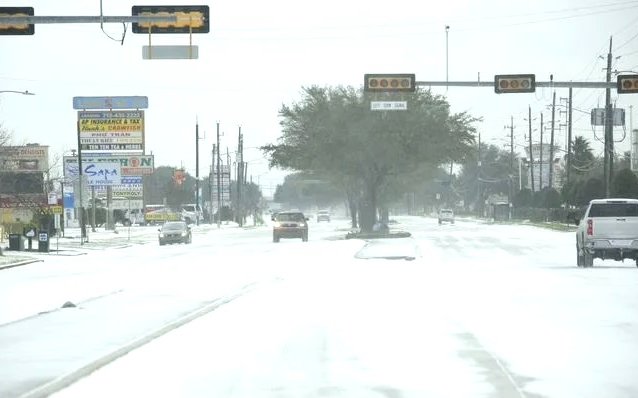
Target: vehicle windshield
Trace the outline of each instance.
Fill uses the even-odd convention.
[[[186,228],[184,224],[182,223],[167,223],[162,226],[162,230],[183,230]]]
[[[299,213],[279,213],[276,217],[277,222],[278,221],[305,221],[305,218],[303,214]]]

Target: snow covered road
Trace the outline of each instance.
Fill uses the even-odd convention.
[[[215,231],[188,246],[147,247],[134,253],[123,249],[105,251],[103,259],[112,257],[116,264],[96,265],[90,273],[85,266],[43,263],[27,266],[13,282],[39,287],[59,307],[59,286],[79,296],[108,294],[74,308],[0,326],[0,380],[11,380],[10,384],[0,383],[0,396],[14,397],[70,372],[163,323],[254,282],[259,286],[196,320],[132,352],[54,395],[58,398],[130,396],[183,397],[334,397],[587,397],[610,396],[621,398],[638,396],[638,340],[638,271],[633,263],[596,262],[592,270],[575,267],[574,234],[518,225],[493,225],[459,221],[453,226],[437,226],[435,220],[416,217],[400,217],[398,227],[412,232],[413,238],[369,242],[323,239],[336,236],[338,223],[311,225],[310,243],[289,239],[273,245],[269,229]],[[61,347],[72,347],[61,328],[48,333],[46,327],[65,323],[66,330],[89,328],[92,332],[76,342],[81,348],[72,359]],[[6,294],[0,317],[17,319],[30,312],[6,304]],[[366,258],[412,256],[413,261]],[[4,366],[30,356],[24,367]],[[43,307],[44,299],[30,304],[32,309]]]

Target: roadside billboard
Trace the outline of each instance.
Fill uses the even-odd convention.
[[[144,151],[144,111],[138,110],[128,110],[126,111],[79,111],[78,115],[80,142],[81,150],[83,151]]]
[[[82,156],[82,162],[93,162],[119,162],[122,176],[138,176],[152,174],[154,170],[154,155],[138,155],[126,154],[116,155],[89,154]],[[64,157],[64,175],[68,177],[77,177],[79,173],[78,166],[78,157]]]
[[[0,146],[0,171],[13,172],[47,172],[49,168],[48,157],[49,147],[41,145],[27,145],[25,146]]]

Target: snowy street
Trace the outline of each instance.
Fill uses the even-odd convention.
[[[160,247],[154,239],[143,245],[94,251],[78,256],[48,256],[41,262],[0,271],[0,396],[73,398],[126,396],[187,397],[478,397],[574,398],[607,396],[618,398],[638,397],[638,270],[635,264],[596,260],[593,269],[576,268],[575,234],[521,225],[493,225],[458,219],[456,225],[437,225],[436,218],[398,217],[396,228],[411,232],[413,238],[370,241],[342,240],[349,223],[344,219],[326,223],[310,222],[310,242],[288,239],[274,244],[270,228],[195,229],[192,244]],[[204,308],[193,320],[178,328],[177,320]],[[68,300],[78,307],[59,309]]]

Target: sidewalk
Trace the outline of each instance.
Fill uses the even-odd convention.
[[[98,227],[94,233],[91,228],[87,228],[88,240],[81,242],[81,233],[80,228],[65,228],[64,237],[51,236],[49,243],[49,252],[39,252],[37,239],[32,242],[32,250],[16,251],[8,251],[8,240],[2,243],[3,256],[0,256],[0,270],[42,261],[49,256],[74,256],[83,255],[91,251],[123,248],[132,246],[156,243],[159,226],[136,226],[126,227],[120,226],[114,231]],[[194,235],[204,234],[221,229],[229,229],[238,228],[237,224],[233,222],[222,223],[219,228],[217,224],[209,224],[191,225]]]

